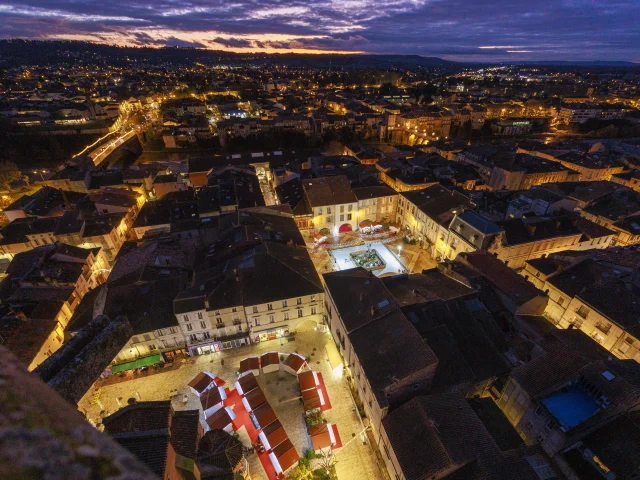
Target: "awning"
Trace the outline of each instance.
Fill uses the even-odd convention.
[[[161,362],[161,354],[155,354],[150,356],[139,358],[133,361],[116,365],[112,367],[112,373],[117,373],[130,370],[135,369],[146,366],[154,365]]]

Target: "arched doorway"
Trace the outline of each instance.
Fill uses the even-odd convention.
[[[344,233],[353,231],[352,230],[352,228],[350,224],[346,223],[344,224],[342,224],[339,228],[339,233]]]
[[[317,328],[318,324],[315,320],[308,319],[299,323],[296,327],[296,332],[309,332],[313,331]]]

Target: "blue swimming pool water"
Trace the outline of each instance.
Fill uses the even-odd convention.
[[[599,408],[595,398],[588,393],[580,386],[567,387],[567,392],[560,392],[541,401],[545,406],[556,418],[565,429],[569,429],[577,425],[595,414]]]

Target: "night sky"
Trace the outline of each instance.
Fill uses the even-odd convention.
[[[640,0],[313,0],[304,1],[252,0],[202,1],[152,0],[127,1],[123,0],[0,0],[0,38],[73,39],[123,45],[188,46],[239,51],[354,52],[435,55],[452,60],[503,61],[514,60],[623,60],[640,62]]]

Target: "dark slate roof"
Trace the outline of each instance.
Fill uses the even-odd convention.
[[[385,388],[389,387],[397,381],[404,379],[415,373],[434,367],[438,360],[433,351],[424,342],[416,330],[399,309],[397,309],[349,334],[353,349],[371,386],[373,395],[382,407],[388,405],[388,399],[385,393]]]
[[[383,425],[405,478],[413,480],[431,479],[456,465],[465,464],[478,458],[499,456],[500,451],[480,420],[462,396],[457,394],[442,394],[414,398],[383,418]]]
[[[632,478],[640,473],[640,457],[637,453],[640,449],[640,411],[626,413],[582,439],[584,443],[618,478]]]
[[[454,211],[460,213],[465,208],[470,206],[471,202],[469,198],[456,191],[447,189],[441,185],[433,185],[421,190],[405,192],[400,194],[412,203],[429,218],[441,225],[448,227],[455,214]]]
[[[152,401],[148,402],[138,402],[133,405],[126,406],[109,416],[103,419],[103,424],[105,428],[105,432],[111,435],[118,433],[152,431],[169,428],[171,413],[171,406],[170,401]]]
[[[434,389],[445,389],[453,385],[455,375],[446,375],[455,371],[462,380],[470,371],[475,382],[499,376],[509,371],[508,365],[502,355],[507,349],[503,333],[494,319],[477,298],[462,298],[445,301],[434,301],[426,304],[404,307],[403,311],[440,360],[434,381]]]
[[[236,439],[225,431],[217,429],[208,431],[202,438],[198,445],[198,450],[196,458],[196,464],[202,480],[210,479],[223,480],[234,480],[234,470],[243,459],[243,446],[240,440]]]
[[[397,192],[390,187],[383,185],[376,186],[364,187],[353,188],[353,192],[356,197],[359,201],[368,199],[373,198],[377,198],[397,195]]]
[[[335,175],[337,176],[323,177],[303,180],[302,185],[311,207],[317,207],[330,206],[357,202],[357,198],[353,193],[349,182],[346,176],[342,175]]]
[[[323,275],[326,292],[330,294],[333,300],[348,333],[352,332],[365,325],[397,309],[399,305],[387,288],[382,280],[363,268],[360,267],[329,273]]]
[[[199,439],[200,417],[200,412],[196,410],[175,411],[171,420],[170,433],[170,441],[176,453],[190,459],[195,459]]]
[[[599,312],[618,325],[636,338],[640,338],[640,295],[635,294],[626,287],[631,286],[622,281],[613,280],[602,284],[591,284],[575,296]]]
[[[322,293],[322,284],[306,248],[269,241],[263,241],[252,248],[220,262],[213,262],[213,267],[197,272],[196,283],[198,290],[204,284],[203,291],[207,296],[209,308],[213,310],[241,305],[249,306],[284,299]]]
[[[495,287],[521,305],[534,298],[544,294],[522,276],[518,274],[493,255],[486,251],[478,251],[476,252],[467,252],[459,254],[456,260],[468,265],[485,276]]]
[[[506,245],[510,246],[533,242],[548,239],[566,236],[571,236],[580,234],[581,232],[570,218],[566,216],[561,216],[557,217],[544,217],[518,218],[501,221],[497,223],[505,232]]]
[[[164,478],[168,454],[169,436],[167,428],[162,430],[137,432],[133,433],[122,433],[111,435],[117,442],[136,457],[157,475],[161,478]]]
[[[277,186],[275,190],[279,201],[282,204],[289,204],[295,216],[296,215],[311,215],[312,211],[304,194],[301,181],[298,177],[294,179]]]

